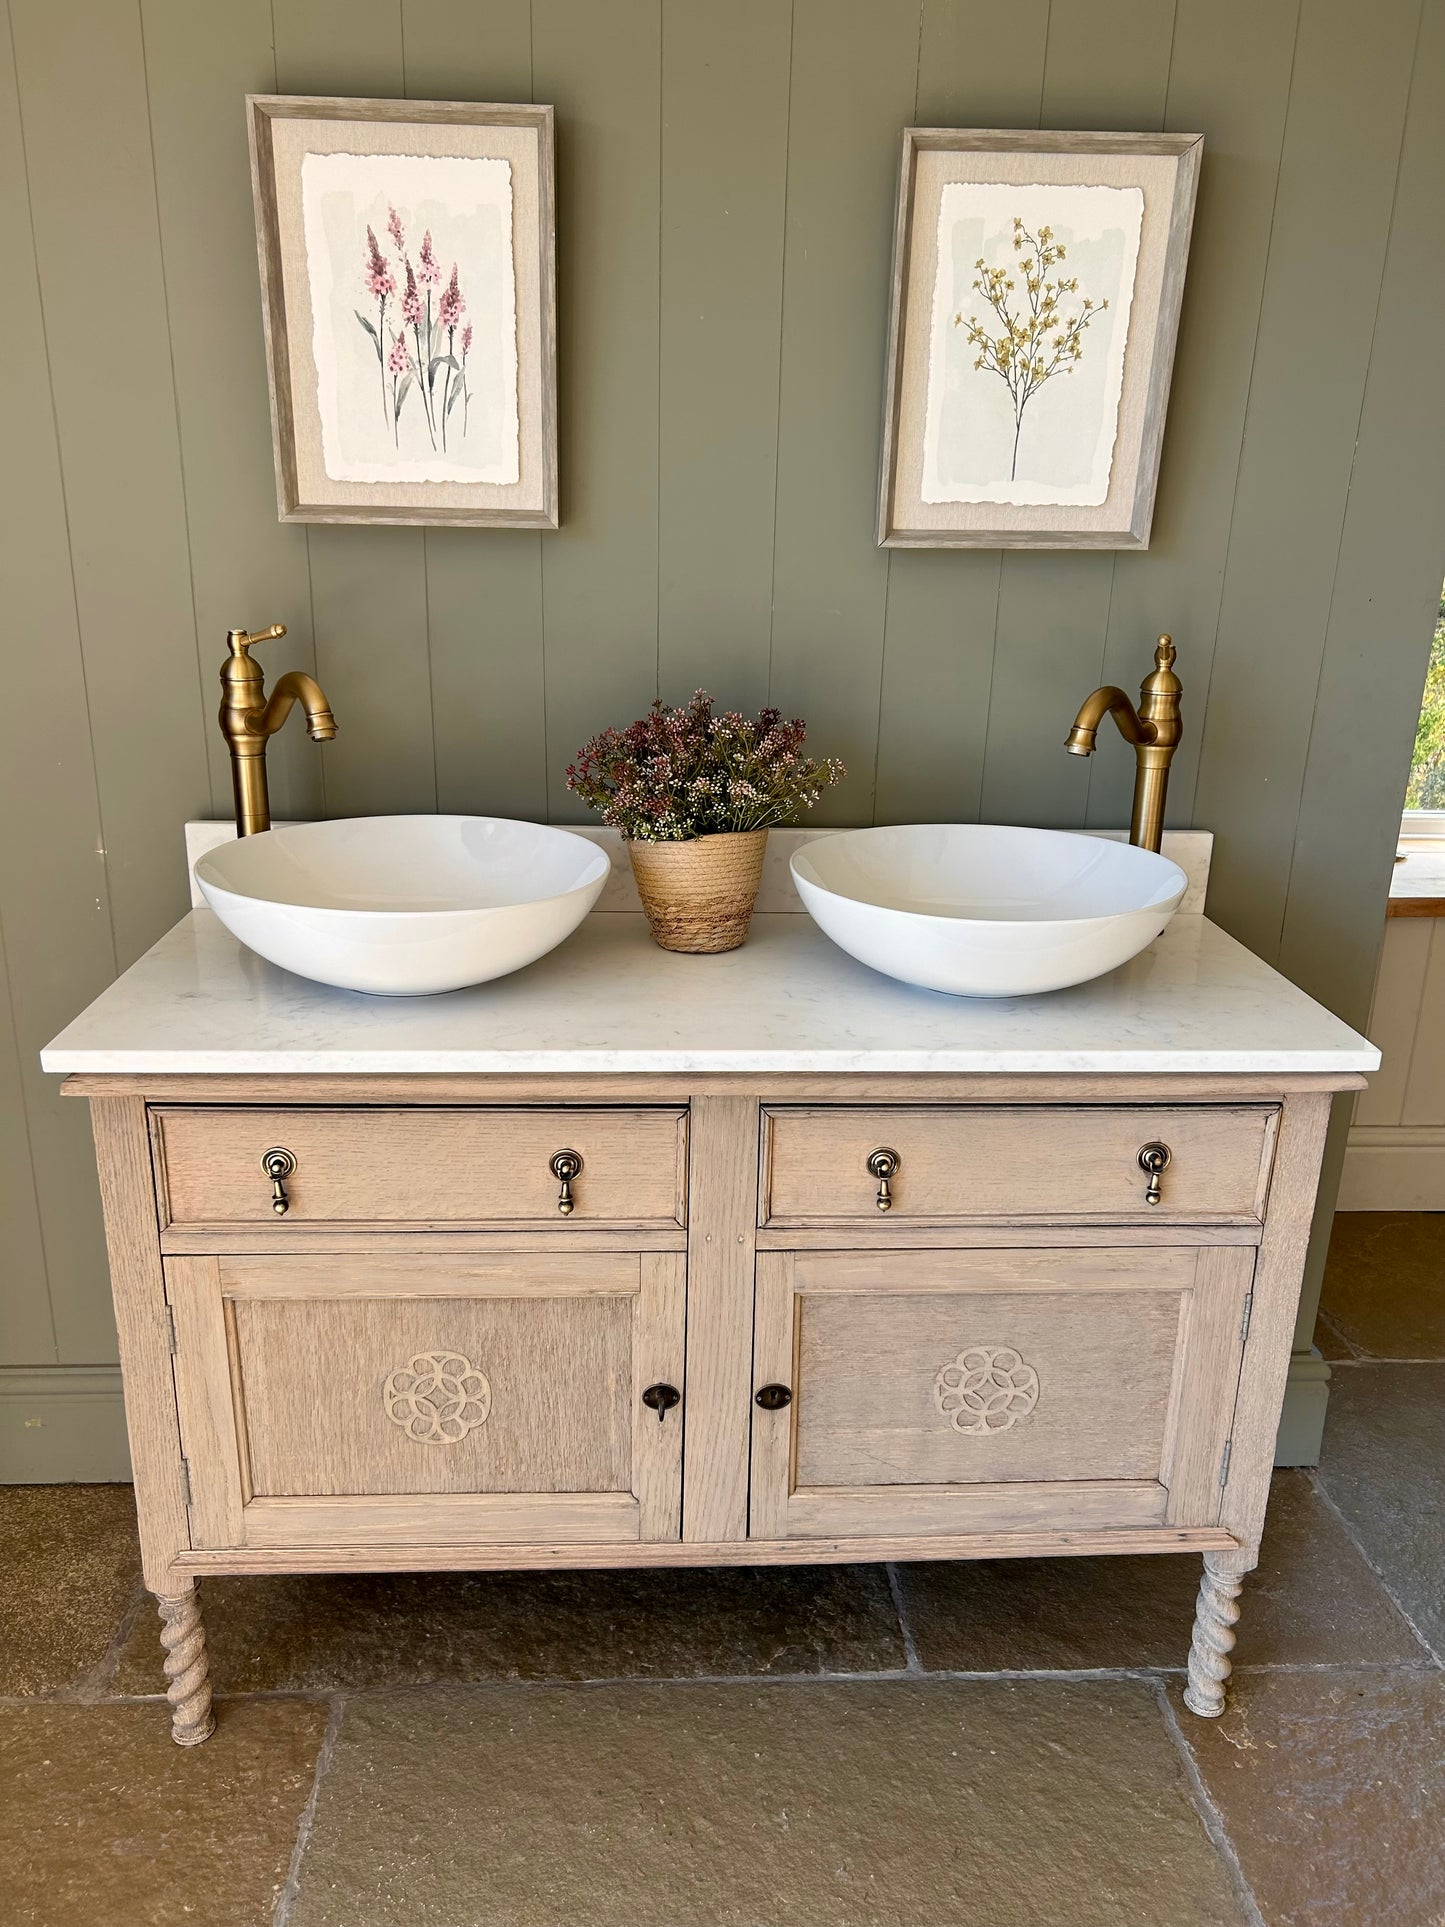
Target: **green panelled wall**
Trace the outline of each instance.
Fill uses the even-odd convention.
[[[0,256],[6,265],[3,492],[5,739],[0,758],[0,1476],[61,1476],[94,1463],[63,1440],[93,1422],[98,1375],[82,1370],[115,1356],[85,1115],[37,1071],[38,1046],[184,910],[181,822],[227,810],[228,774],[212,715],[225,627],[287,621],[267,667],[313,666],[333,699],[342,733],[323,755],[289,730],[271,753],[278,815],[445,809],[573,818],[562,766],[594,727],[705,684],[726,701],[799,710],[852,774],[826,807],[835,823],[939,817],[1103,826],[1126,820],[1131,760],[1112,742],[1089,764],[1061,754],[1073,704],[1101,678],[1136,684],[1160,627],[1177,635],[1187,719],[1170,820],[1217,831],[1212,913],[1348,1019],[1365,1017],[1445,538],[1445,110],[1445,0],[884,0],[38,0],[11,0],[0,48]],[[560,534],[283,527],[276,522],[241,96],[248,90],[550,101],[558,109],[562,527]],[[1152,547],[1146,554],[883,553],[871,535],[898,134],[907,123],[1203,131],[1207,145]],[[17,1452],[4,1429],[7,1385],[40,1414]]]

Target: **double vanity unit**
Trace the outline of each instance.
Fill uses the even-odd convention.
[[[159,1598],[176,1739],[194,1744],[212,1729],[197,1581],[209,1574],[726,1564],[1194,1552],[1204,1559],[1186,1702],[1201,1715],[1221,1710],[1242,1577],[1256,1562],[1329,1105],[1379,1061],[1371,1046],[1204,918],[1199,878],[1153,946],[1096,981],[1030,998],[958,998],[892,981],[832,944],[778,880],[739,951],[691,958],[655,948],[615,866],[599,905],[566,942],[519,973],[441,997],[387,998],[325,988],[261,961],[206,908],[194,911],[48,1048],[43,1062],[93,1107],[147,1582]]]

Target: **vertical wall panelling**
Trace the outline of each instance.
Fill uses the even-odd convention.
[[[1366,12],[1348,0],[1316,0],[1302,14],[1230,543],[1196,801],[1196,820],[1216,830],[1218,858],[1211,876],[1211,908],[1232,932],[1271,960],[1277,956],[1331,595],[1374,329],[1420,0],[1380,0]],[[1384,876],[1373,893],[1377,920],[1384,909]],[[1353,809],[1355,791],[1340,787],[1341,807]],[[1364,940],[1378,948],[1380,921]]]
[[[675,702],[702,685],[727,706],[756,707],[767,700],[771,599],[792,7],[777,0],[736,0],[726,9],[697,7],[694,0],[664,0],[662,19],[662,138],[659,531],[659,680],[661,694]]]
[[[547,772],[552,813],[564,821],[586,814],[566,791],[563,770],[580,743],[603,724],[626,722],[652,699],[657,681],[660,39],[660,0],[613,0],[604,10],[585,0],[535,0],[533,11],[534,84],[537,97],[558,107],[559,389],[561,496],[565,539],[544,540],[542,549],[546,642]]]
[[[823,0],[795,0],[788,159],[771,692],[786,713],[805,713],[816,751],[841,755],[849,767],[849,780],[823,799],[818,820],[865,822],[872,818],[888,556],[875,545],[876,484],[888,275],[900,132],[911,119],[916,90],[920,0],[881,0],[873,6],[841,9]]]
[[[1439,81],[1445,70],[1445,3],[1427,0],[1415,63],[1395,199],[1338,557],[1334,567],[1323,658],[1292,845],[1280,964],[1314,994],[1358,1024],[1368,1009],[1397,833],[1396,810],[1406,777],[1445,556],[1445,437],[1411,433],[1412,421],[1445,419],[1445,363],[1439,349],[1445,302],[1445,116],[1440,112]]]
[[[428,644],[424,542],[421,529],[313,525],[307,530],[316,669],[338,719],[338,737],[324,748],[303,743],[303,752],[324,760],[327,811],[331,816],[431,810],[437,806]],[[277,85],[281,92],[396,97],[404,92],[402,19],[399,0],[288,0],[275,8]]]
[[[1173,43],[1166,124],[1170,131],[1204,133],[1206,159],[1197,206],[1156,513],[1149,551],[1116,556],[1103,679],[1134,692],[1152,662],[1152,644],[1159,630],[1174,631],[1185,689],[1185,735],[1170,774],[1169,822],[1190,824],[1235,486],[1269,241],[1297,23],[1295,0],[1263,7],[1257,0],[1180,0]],[[1129,820],[1134,763],[1119,743],[1089,763],[1087,822],[1104,828]]]
[[[1002,553],[985,551],[899,551],[890,552],[881,688],[876,813],[883,821],[978,817],[993,668]],[[914,121],[919,126],[974,127],[1035,126],[1039,120],[1050,0],[1023,0],[1003,11],[978,0],[926,0],[923,15]]]
[[[6,584],[6,735],[0,754],[0,887],[0,975],[8,979],[0,999],[0,1233],[6,1260],[0,1292],[0,1364],[52,1364],[58,1338],[62,1356],[105,1359],[113,1356],[100,1226],[93,1185],[87,1180],[88,1130],[39,1069],[36,1052],[66,1013],[105,987],[115,967],[67,531],[8,19],[0,14],[0,257],[6,262],[8,350],[0,367],[0,407],[8,448],[21,456],[0,464],[0,579]]]
[[[0,812],[25,828],[0,848],[0,1360],[0,1438],[53,1363],[93,1372],[115,1356],[85,1119],[35,1068],[38,1045],[183,910],[180,823],[229,801],[214,716],[224,627],[286,620],[267,671],[314,660],[342,727],[323,751],[293,721],[270,753],[278,815],[444,808],[577,820],[561,772],[585,735],[704,682],[729,702],[779,701],[852,766],[826,821],[974,818],[1105,825],[1125,819],[1132,759],[1113,737],[1085,764],[1061,749],[1072,707],[1101,678],[1137,686],[1159,627],[1178,631],[1188,719],[1170,817],[1217,832],[1211,914],[1355,1023],[1364,1016],[1445,540],[1445,373],[1441,366],[1444,0],[1020,0],[1003,10],[978,0],[738,0],[238,0],[220,12],[174,0],[11,0],[15,72],[0,47],[0,249],[9,269],[0,553],[5,567],[9,737],[0,764]],[[560,532],[280,526],[276,523],[242,96],[254,91],[552,101],[558,110],[562,526]],[[1207,145],[1151,551],[1134,554],[880,552],[873,520],[892,220],[904,125],[1199,129]],[[1435,1098],[1385,1077],[1401,1131],[1433,1132]],[[1319,1410],[1322,1368],[1296,1381]]]
[[[1109,552],[1014,553],[1002,558],[995,662],[986,742],[981,814],[986,821],[1072,826],[1085,821],[1090,764],[1065,754],[1062,743],[1075,707],[1099,680],[1105,652],[1115,559]],[[1155,0],[1100,0],[1087,9],[1054,7],[1050,11],[1041,118],[1049,128],[1151,130],[1163,126],[1175,8]],[[1100,754],[1116,753],[1119,746],[1105,742]]]
[[[186,907],[186,878],[177,857],[180,827],[209,797],[167,315],[149,132],[139,9],[96,5],[58,9],[40,0],[14,0],[12,14],[30,198],[102,817],[119,962],[130,963]]]
[[[313,668],[306,529],[276,520],[269,415],[255,406],[265,384],[254,218],[246,158],[245,93],[276,91],[269,0],[239,0],[221,9],[197,8],[187,0],[142,0],[147,87],[184,484],[200,680],[207,722],[220,701],[218,675],[227,629],[286,621],[288,637],[257,652],[270,677],[289,667]],[[322,760],[294,723],[275,740],[268,754],[273,813],[279,818],[323,815]],[[228,758],[218,728],[204,732],[214,813],[222,817],[232,808]]]
[[[437,529],[424,532],[426,591],[438,806],[441,810],[538,818],[547,812],[543,671],[542,543],[551,538],[533,530]],[[404,0],[402,16],[405,90],[408,97],[528,103],[533,99],[530,7],[527,0]]]

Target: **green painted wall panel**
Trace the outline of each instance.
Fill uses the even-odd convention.
[[[758,707],[768,699],[792,11],[777,0],[737,0],[725,9],[698,6],[695,0],[664,0],[659,408],[659,687],[667,700],[683,700],[695,687],[707,687],[725,707]]]
[[[31,1067],[42,1040],[183,907],[179,823],[226,800],[214,685],[226,625],[286,620],[292,634],[263,655],[270,672],[315,661],[341,725],[323,752],[293,722],[271,753],[277,814],[445,808],[576,819],[561,772],[586,734],[704,681],[727,701],[778,700],[853,769],[827,821],[974,818],[1105,824],[1126,816],[1131,758],[1111,739],[1088,764],[1061,750],[1073,708],[1101,676],[1136,686],[1158,628],[1178,633],[1187,722],[1170,815],[1218,831],[1213,912],[1350,1017],[1364,1011],[1445,531],[1445,409],[1433,333],[1441,307],[1441,0],[1306,0],[1024,0],[1005,10],[974,0],[741,0],[273,0],[240,0],[220,13],[170,0],[13,0],[20,113],[0,107],[0,245],[10,266],[6,492],[7,684],[28,723],[0,772],[0,807],[29,830],[0,849],[0,1137],[10,1269],[0,1284],[0,1364],[100,1363],[113,1355],[84,1116]],[[287,528],[276,524],[241,96],[268,90],[550,101],[558,110],[562,509],[561,532]],[[1208,143],[1152,550],[1142,556],[879,552],[873,536],[888,269],[900,130],[909,123],[1199,129]]]
[[[874,541],[881,373],[886,338],[889,264],[900,130],[911,118],[916,86],[920,16],[918,0],[880,0],[875,6],[838,8],[823,0],[794,0],[773,605],[771,696],[787,714],[806,714],[815,751],[841,755],[849,769],[847,781],[822,799],[819,821],[858,822],[873,818],[888,559]]]
[[[1302,14],[1227,563],[1219,637],[1210,687],[1195,814],[1221,836],[1211,883],[1211,908],[1234,933],[1271,961],[1277,955],[1331,594],[1374,328],[1419,14],[1419,0],[1379,0],[1366,12],[1348,0],[1316,0]],[[1360,900],[1360,915],[1379,905],[1378,884]]]

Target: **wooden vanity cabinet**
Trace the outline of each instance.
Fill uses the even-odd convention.
[[[1198,1713],[1220,1710],[1241,1576],[1255,1563],[1331,1090],[1358,1081],[1344,1075],[1285,1078],[1093,1077],[137,1078],[84,1075],[69,1085],[93,1101],[147,1582],[159,1597],[176,1738],[192,1744],[211,1730],[197,1579],[208,1573],[893,1559],[1196,1550],[1206,1559],[1186,1697]]]

